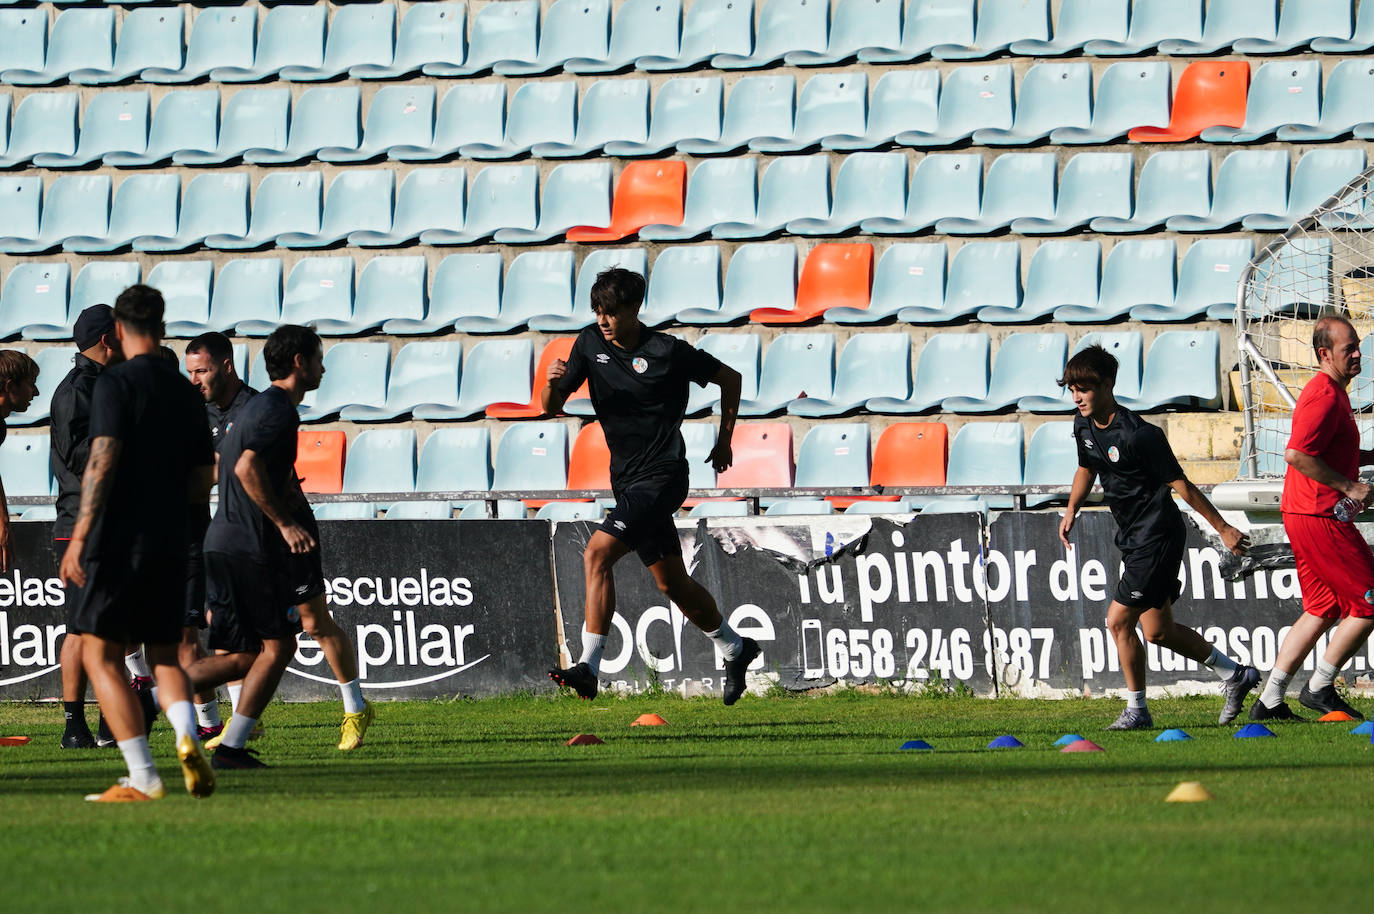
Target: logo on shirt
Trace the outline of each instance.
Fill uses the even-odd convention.
[[[1369,603],[1374,604],[1374,589],[1370,590],[1367,590],[1364,596],[1365,601]]]
[[[607,364],[611,358],[607,354],[603,353],[596,353],[596,361],[600,364]]]
[[[647,371],[648,363],[643,357],[635,357],[632,362],[632,366],[635,372],[642,374]]]
[[[1109,447],[1107,454],[1110,461],[1114,463],[1118,462],[1120,455],[1118,448],[1114,445]]]
[[[1085,447],[1090,450],[1093,449],[1094,445],[1093,440],[1087,437],[1083,437],[1082,441]]]
[[[626,529],[626,524],[621,520],[613,520],[613,525],[618,529],[622,530]]]

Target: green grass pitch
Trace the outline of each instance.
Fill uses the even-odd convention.
[[[154,732],[152,748],[171,792],[155,804],[94,805],[81,801],[123,773],[117,750],[59,751],[59,707],[0,705],[0,735],[30,734],[30,745],[0,749],[0,888],[8,911],[349,912],[736,912],[1306,910],[1361,904],[1370,869],[1371,745],[1347,724],[1274,725],[1279,738],[1239,739],[1215,723],[1220,697],[1152,701],[1157,726],[1185,728],[1193,741],[1160,744],[1148,733],[1105,733],[1121,704],[1103,700],[1035,701],[872,695],[850,691],[821,697],[748,697],[729,710],[716,701],[657,695],[583,703],[564,696],[381,705],[366,746],[351,755],[335,751],[339,704],[273,705],[257,747],[271,770],[221,773],[217,795],[198,802],[182,792],[165,721]],[[1184,780],[1201,781],[1216,799],[1196,804],[1164,803],[1168,791]],[[1102,753],[1061,754],[1052,742],[1066,732],[1082,733],[1106,748]],[[1027,745],[1022,749],[985,750],[991,738],[1009,732]],[[582,731],[602,737],[603,746],[565,747],[565,739]],[[668,719],[665,727],[629,727],[638,714],[653,711]],[[913,737],[933,743],[932,752],[898,751]]]

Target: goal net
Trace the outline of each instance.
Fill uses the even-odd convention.
[[[1374,172],[1373,167],[1358,176],[1309,215],[1261,250],[1243,271],[1238,284],[1236,322],[1241,394],[1245,429],[1238,476],[1242,479],[1279,478],[1287,469],[1282,456],[1290,433],[1292,407],[1302,387],[1318,369],[1310,338],[1315,320],[1326,313],[1346,315],[1367,343],[1374,330]],[[1366,348],[1367,361],[1349,391],[1366,447],[1370,447],[1374,423],[1367,420],[1374,408],[1374,354]]]

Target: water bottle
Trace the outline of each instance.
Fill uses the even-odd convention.
[[[1340,522],[1352,523],[1362,510],[1364,506],[1361,502],[1347,496],[1340,499],[1333,508],[1333,514]]]

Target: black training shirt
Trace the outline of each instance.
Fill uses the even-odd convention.
[[[141,355],[102,370],[94,386],[91,405],[90,440],[111,436],[123,444],[104,509],[97,519],[86,548],[86,557],[114,557],[157,550],[179,555],[185,549],[189,511],[188,483],[194,469],[213,464],[213,452],[203,416],[203,398],[172,362],[159,355]]]
[[[227,407],[222,409],[213,401],[206,401],[206,414],[213,445],[216,452],[220,451],[226,436],[235,419],[237,410],[259,393],[245,383],[240,383],[239,389]]]
[[[286,553],[285,543],[275,525],[249,496],[234,470],[244,451],[251,450],[262,460],[268,489],[297,522],[318,539],[318,532],[309,505],[300,489],[294,467],[296,457],[299,415],[288,394],[279,387],[270,386],[237,410],[220,450],[218,479],[219,489],[219,507],[206,535],[204,549],[210,552],[276,557]]]
[[[92,392],[102,368],[101,364],[79,353],[75,357],[73,366],[54,391],[50,407],[50,466],[58,485],[56,504],[57,516],[53,533],[55,539],[70,538],[80,506],[81,481],[89,451],[89,431]]]
[[[610,472],[613,486],[620,488],[648,479],[687,476],[685,446],[680,431],[689,396],[689,381],[705,387],[723,365],[717,358],[673,336],[643,327],[639,344],[634,350],[624,350],[607,340],[595,324],[582,330],[569,353],[566,375],[555,384],[558,390],[571,395],[585,380],[590,382],[590,397],[605,434],[611,457]]]
[[[1118,406],[1116,414],[1107,428],[1099,428],[1090,418],[1079,415],[1074,418],[1074,435],[1076,439],[1079,465],[1094,471],[1102,482],[1104,493],[1118,527],[1115,544],[1124,552],[1155,545],[1159,542],[1183,535],[1182,517],[1173,500],[1169,484],[1181,478],[1184,474],[1161,429],[1145,421],[1128,409]]]

